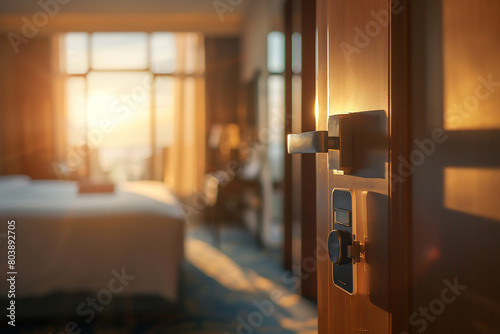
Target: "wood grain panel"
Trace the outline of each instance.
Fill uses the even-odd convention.
[[[443,63],[444,111],[444,126],[446,130],[469,130],[500,129],[500,117],[498,117],[498,107],[500,103],[500,94],[496,93],[500,79],[499,62],[500,56],[500,47],[498,47],[498,39],[500,35],[500,24],[498,24],[498,16],[500,12],[500,1],[494,0],[483,0],[477,3],[470,1],[443,1],[443,16],[442,20],[443,34],[443,59],[447,60]],[[489,85],[482,84],[489,81]],[[457,105],[464,105],[458,109]],[[442,116],[438,112],[436,116]]]
[[[0,85],[0,114],[2,121],[0,125],[0,170],[2,174],[25,174],[35,179],[50,179],[56,177],[51,164],[56,161],[55,152],[54,114],[51,65],[52,39],[43,36],[32,39],[29,44],[23,45],[23,51],[15,53],[7,38],[2,38],[0,45],[0,59],[2,59]]]
[[[389,113],[389,2],[384,0],[374,0],[358,2],[336,0],[332,2],[328,14],[331,19],[329,34],[329,115],[340,113],[376,110],[383,110]],[[330,315],[329,332],[342,334],[363,332],[374,333],[389,333],[391,326],[389,313],[371,303],[369,298],[368,273],[367,263],[355,264],[357,275],[357,293],[351,296],[335,287],[330,288],[329,311]],[[388,178],[362,178],[354,176],[329,175],[330,192],[333,188],[346,188],[354,190],[354,229],[358,240],[367,235],[366,206],[363,192],[370,191],[388,196]],[[385,13],[385,22],[376,19]],[[329,270],[329,280],[332,281],[331,264]]]
[[[411,125],[412,141],[429,139],[434,129],[445,129],[446,142],[436,144],[434,150],[412,174],[411,191],[411,263],[410,312],[415,315],[410,323],[410,332],[441,333],[498,333],[500,326],[500,288],[498,281],[500,270],[496,263],[500,248],[498,237],[500,233],[500,207],[498,203],[498,174],[500,163],[498,152],[500,115],[498,111],[500,102],[497,88],[467,116],[467,110],[449,112],[449,107],[462,104],[470,96],[474,97],[481,78],[492,74],[493,81],[499,81],[500,75],[498,35],[500,24],[498,17],[500,2],[493,0],[486,0],[473,2],[464,0],[437,0],[412,3],[410,36],[411,40]],[[442,121],[451,118],[454,113],[460,117],[460,124]],[[484,87],[478,93],[483,94],[488,90]],[[422,150],[413,145],[412,150]],[[451,290],[450,285],[459,287]]]

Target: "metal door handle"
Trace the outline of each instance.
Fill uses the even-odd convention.
[[[330,115],[328,121],[328,131],[316,131],[297,134],[288,134],[288,153],[292,154],[311,153],[328,153],[328,169],[344,172],[349,172],[352,168],[352,123],[351,114]]]
[[[329,149],[340,149],[340,137],[328,137],[328,131],[313,131],[297,134],[288,134],[288,153],[291,154],[316,153],[327,153]]]

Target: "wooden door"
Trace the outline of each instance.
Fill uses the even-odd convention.
[[[498,333],[500,326],[500,289],[497,283],[500,273],[496,258],[500,252],[500,195],[500,134],[500,48],[497,41],[500,34],[500,3],[496,0],[469,1],[465,0],[367,0],[363,1],[319,0],[317,13],[317,130],[327,130],[328,115],[383,109],[387,117],[387,156],[383,177],[376,170],[339,175],[328,169],[327,154],[317,154],[317,216],[319,333]],[[356,238],[366,245],[364,259],[355,265],[357,293],[349,295],[332,283],[332,263],[324,253],[324,245],[332,226],[331,191],[336,188],[351,189],[353,196],[353,219]],[[370,144],[370,132],[358,137]],[[374,156],[369,155],[358,159],[369,162]]]
[[[405,251],[402,247],[395,257],[391,257],[399,242],[403,242],[404,230],[402,206],[395,206],[394,201],[402,200],[403,188],[399,185],[391,187],[391,161],[404,150],[404,145],[400,145],[404,126],[404,108],[395,108],[399,104],[404,104],[403,100],[391,99],[393,90],[399,97],[402,90],[400,85],[391,90],[394,81],[404,80],[404,71],[393,77],[392,69],[400,66],[404,68],[404,48],[400,46],[396,49],[392,44],[404,41],[404,36],[398,37],[398,32],[393,33],[397,26],[404,23],[405,11],[401,4],[385,0],[348,1],[344,0],[320,0],[317,6],[317,130],[327,130],[329,115],[364,112],[378,112],[377,117],[363,125],[358,118],[353,121],[353,163],[357,164],[349,175],[340,175],[328,169],[327,154],[317,154],[317,195],[318,291],[319,334],[332,333],[344,334],[365,332],[378,334],[391,333],[394,328],[390,304],[401,303],[400,308],[404,311],[407,300],[404,288],[404,268],[396,272],[390,270],[404,265]],[[366,249],[359,263],[354,264],[356,293],[350,295],[333,284],[332,269],[334,265],[322,249],[332,228],[332,193],[333,189],[345,189],[352,193],[352,211],[353,233]],[[365,150],[375,140],[381,143],[375,151]],[[375,124],[376,137],[365,129]],[[390,234],[398,234],[397,238],[390,244]],[[401,293],[396,293],[398,285]]]

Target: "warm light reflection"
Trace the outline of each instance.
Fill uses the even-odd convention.
[[[296,314],[302,314],[303,310],[300,305],[301,296],[296,293],[292,292],[268,279],[263,277],[251,270],[245,270],[237,264],[230,258],[209,244],[200,240],[192,239],[186,240],[186,257],[194,266],[226,288],[230,290],[234,290],[245,291],[251,293],[264,293],[269,298],[273,298],[270,296],[279,296],[272,301],[282,308],[286,309],[288,317]],[[281,312],[276,312],[275,317],[279,319],[283,326],[287,328],[295,328],[300,329],[307,326],[315,326],[314,319],[312,319],[306,323],[298,323],[286,317]]]
[[[318,98],[316,95],[315,104],[315,118],[317,124],[319,117],[319,109],[318,102]]]
[[[189,261],[200,270],[226,288],[230,290],[237,290],[251,292],[256,292],[255,288],[241,268],[231,259],[207,243],[199,240],[190,239],[186,241],[186,258]]]
[[[282,307],[284,308],[288,308],[298,304],[300,301],[300,296],[296,294],[290,294],[292,295],[285,296],[280,299],[278,304]]]
[[[317,331],[311,331],[306,329],[305,327],[317,327],[318,323],[318,322],[317,318],[312,318],[305,321],[297,321],[293,319],[287,318],[285,318],[280,321],[280,325],[284,328],[293,331],[298,331],[298,333],[315,333],[317,334]]]
[[[498,24],[493,25],[485,24],[472,24],[480,17],[482,22],[498,22],[498,11],[490,9],[487,5],[477,11],[472,15],[459,15],[458,8],[456,1],[448,0],[443,2],[443,19],[442,25],[443,33],[443,105],[444,111],[443,118],[445,130],[471,130],[500,129],[500,119],[498,112],[498,107],[500,100],[498,62],[499,56],[498,47],[491,41],[498,40]],[[431,81],[429,86],[434,88]]]
[[[500,187],[500,169],[486,168],[465,168],[447,167],[444,171],[444,206],[449,209],[481,217],[500,221],[500,207],[498,201],[498,196],[487,196],[484,194],[498,194]]]

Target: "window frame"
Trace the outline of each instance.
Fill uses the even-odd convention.
[[[84,154],[83,155],[84,173],[80,168],[76,168],[79,176],[88,179],[92,178],[88,133],[89,135],[88,115],[87,117],[88,109],[89,89],[88,76],[92,73],[121,73],[132,72],[141,73],[148,72],[152,77],[152,82],[154,83],[163,78],[172,78],[181,80],[181,84],[185,84],[186,79],[190,79],[205,78],[205,68],[199,71],[194,71],[191,73],[186,73],[175,71],[171,73],[164,73],[154,72],[152,52],[153,54],[152,36],[156,33],[171,33],[175,34],[192,33],[199,34],[195,32],[181,32],[159,31],[150,32],[134,31],[130,33],[138,32],[146,34],[146,68],[129,69],[111,68],[112,69],[93,68],[92,59],[92,38],[95,34],[102,33],[116,34],[125,33],[129,33],[126,31],[98,31],[94,32],[76,32],[79,33],[85,33],[87,38],[87,71],[84,73],[67,73],[64,61],[60,62],[60,72],[62,75],[65,101],[64,106],[64,116],[66,121],[69,108],[66,98],[68,96],[67,85],[68,79],[77,77],[83,78],[85,85],[84,92],[85,108],[85,120],[84,129],[85,137],[83,145]],[[150,139],[151,159],[148,172],[151,179],[163,180],[163,171],[157,169],[157,161],[158,157],[157,150],[157,131],[156,116],[157,112],[156,99],[157,92],[155,84],[152,84],[150,91],[150,106],[149,110],[150,124]],[[60,59],[65,59],[66,46],[65,39],[68,34],[74,32],[68,32],[60,35],[61,40]],[[67,126],[62,130],[68,131]]]

